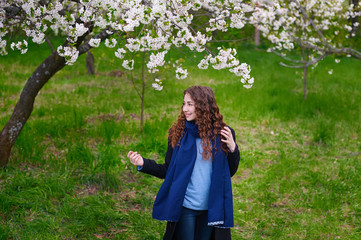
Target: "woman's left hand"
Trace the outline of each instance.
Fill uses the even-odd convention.
[[[235,148],[236,148],[236,144],[233,138],[232,132],[231,132],[230,128],[226,126],[227,127],[223,127],[225,128],[221,130],[221,135],[226,139],[221,139],[222,142],[226,143],[228,148],[229,148],[230,152],[234,152]]]

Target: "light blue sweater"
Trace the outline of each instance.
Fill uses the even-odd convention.
[[[199,138],[196,139],[197,149],[197,156],[196,160],[190,180],[188,184],[183,205],[185,207],[194,210],[208,210],[208,202],[212,171],[212,159],[207,160],[203,159],[202,154],[203,150],[201,144],[200,145],[201,139]]]

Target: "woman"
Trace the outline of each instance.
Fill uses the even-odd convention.
[[[190,240],[217,239],[231,239],[230,229],[233,225],[233,207],[231,178],[237,170],[240,158],[239,150],[235,140],[235,132],[223,122],[223,117],[219,112],[213,92],[210,87],[200,86],[194,86],[184,90],[184,99],[180,115],[169,131],[168,146],[164,164],[158,164],[152,160],[143,158],[137,152],[129,151],[128,156],[132,164],[138,167],[139,171],[165,179],[157,195],[153,209],[153,219],[168,221],[164,239]]]

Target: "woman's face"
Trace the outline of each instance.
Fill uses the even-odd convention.
[[[185,115],[187,121],[192,121],[196,119],[195,104],[194,100],[191,97],[188,93],[184,95],[183,107],[182,109]]]

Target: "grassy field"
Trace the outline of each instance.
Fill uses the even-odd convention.
[[[250,64],[255,81],[254,88],[246,90],[230,72],[211,70],[203,71],[195,69],[192,55],[185,56],[173,53],[172,58],[183,56],[190,75],[187,80],[178,80],[167,70],[157,76],[163,80],[164,90],[160,92],[153,90],[150,85],[155,76],[148,76],[146,89],[145,110],[146,119],[143,132],[139,133],[140,115],[140,100],[131,82],[121,68],[121,62],[114,57],[111,50],[94,49],[97,75],[87,76],[84,55],[75,65],[66,67],[54,76],[38,95],[33,112],[16,143],[6,170],[0,170],[0,239],[161,239],[166,224],[151,218],[152,204],[162,181],[153,177],[139,173],[127,161],[126,154],[129,149],[136,150],[146,157],[163,161],[167,145],[167,130],[175,120],[180,110],[183,90],[192,85],[210,85],[215,92],[218,104],[226,122],[236,130],[237,142],[241,150],[242,158],[238,171],[233,179],[235,226],[232,230],[233,239],[358,239],[361,234],[361,105],[361,62],[350,58],[342,58],[340,63],[335,63],[334,57],[328,57],[309,73],[309,98],[303,101],[303,86],[302,73],[298,70],[283,68],[278,63],[281,59],[262,50],[256,50],[251,46],[245,45],[238,49],[240,59]],[[12,53],[0,59],[0,128],[5,125],[14,107],[27,78],[50,52],[47,48],[31,45],[27,55]],[[332,69],[333,75],[327,72]]]

